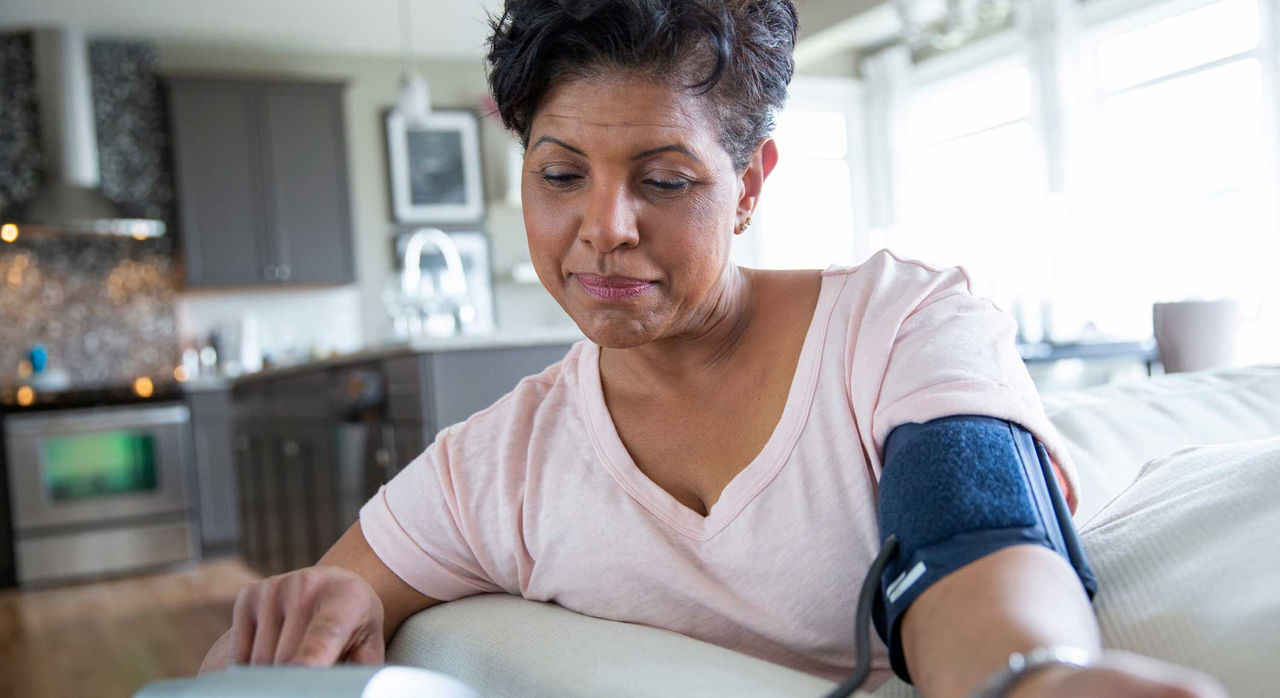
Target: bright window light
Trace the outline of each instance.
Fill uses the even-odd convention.
[[[779,269],[824,268],[832,264],[852,264],[854,226],[852,196],[853,188],[848,159],[848,124],[845,114],[835,111],[796,109],[779,113],[774,137],[779,148],[779,162],[767,181],[749,231],[741,241],[751,246],[753,256],[744,260],[750,266]]]
[[[1029,70],[1019,63],[1008,63],[953,77],[943,83],[924,87],[915,98],[908,130],[912,151],[905,164],[901,196],[901,219],[887,239],[891,250],[936,265],[961,265],[969,272],[976,293],[991,298],[1008,311],[1028,289],[1038,285],[1024,260],[1041,258],[1047,239],[1036,223],[1042,215],[1048,193],[1036,136],[1028,117],[1032,110],[1032,88]]]
[[[1258,42],[1258,14],[1255,0],[1222,0],[1211,5],[1097,42],[1094,83],[1101,88],[1080,123],[1078,157],[1073,171],[1075,214],[1066,234],[1072,242],[1061,246],[1062,268],[1091,271],[1087,274],[1064,274],[1059,304],[1088,319],[1099,332],[1135,337],[1150,336],[1152,302],[1234,297],[1243,301],[1248,322],[1240,337],[1241,360],[1277,358],[1262,337],[1277,330],[1263,327],[1260,308],[1280,300],[1280,291],[1270,268],[1280,248],[1275,223],[1278,204],[1267,146],[1267,111],[1262,65],[1251,51]]]
[[[1104,90],[1115,91],[1166,75],[1253,50],[1257,46],[1259,38],[1258,0],[1222,0],[1215,3],[1136,30],[1129,31],[1103,40],[1098,46],[1097,55],[1100,84]]]
[[[778,117],[774,136],[779,145],[781,154],[787,159],[840,159],[846,156],[848,148],[846,118],[840,113],[820,111],[794,110],[782,112]]]
[[[1093,167],[1089,181],[1118,205],[1153,197],[1177,201],[1184,195],[1198,195],[1235,190],[1259,176],[1265,164],[1262,148],[1263,104],[1261,65],[1256,59],[1245,59],[1104,100],[1093,131]]]
[[[975,79],[960,78],[942,87],[924,93],[918,98],[916,128],[930,142],[935,143],[1028,117],[1032,108],[1031,75],[1025,67],[1001,71]]]

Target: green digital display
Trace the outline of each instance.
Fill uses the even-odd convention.
[[[43,440],[42,474],[45,490],[53,501],[74,501],[125,494],[153,491],[157,488],[157,478],[153,437],[147,434],[124,431],[112,431],[80,435],[54,436]]]

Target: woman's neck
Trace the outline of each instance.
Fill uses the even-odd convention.
[[[756,302],[750,270],[744,270],[729,262],[716,289],[695,315],[686,324],[687,328],[672,335],[637,347],[622,349],[608,348],[601,351],[601,371],[614,385],[628,391],[659,392],[709,380],[718,380],[744,342]]]

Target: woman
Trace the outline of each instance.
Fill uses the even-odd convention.
[[[489,45],[490,83],[504,121],[524,142],[523,205],[531,257],[541,281],[588,337],[557,364],[526,380],[487,410],[451,427],[364,507],[357,522],[316,566],[265,580],[241,592],[231,628],[208,654],[203,671],[233,662],[315,664],[382,661],[385,642],[406,617],[433,604],[476,593],[505,592],[555,602],[582,613],[667,628],[836,680],[850,670],[856,587],[879,548],[875,515],[881,449],[894,426],[957,414],[989,415],[1023,424],[1048,446],[1071,499],[1072,468],[1013,346],[1011,320],[970,293],[963,271],[932,269],[882,252],[854,270],[769,271],[740,268],[728,260],[732,237],[744,233],[779,154],[769,134],[792,74],[796,19],[790,0],[508,0]],[[1041,546],[1003,548],[949,576],[921,595],[903,621],[904,648],[916,685],[927,695],[962,695],[991,675],[1014,650],[1066,643],[1099,655],[1098,629],[1072,567]],[[1089,668],[1054,667],[1017,685],[1027,695],[1131,695],[1168,687],[1177,695],[1210,695],[1214,689],[1193,673],[1149,660],[1102,657]],[[875,684],[888,677],[884,646],[877,644]]]

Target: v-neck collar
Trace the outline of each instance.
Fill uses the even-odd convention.
[[[676,531],[694,540],[705,541],[723,531],[776,476],[786,462],[802,431],[814,396],[826,331],[834,304],[845,277],[822,272],[819,295],[802,347],[782,415],[765,445],[752,461],[730,481],[705,517],[692,510],[646,476],[637,466],[622,441],[605,402],[599,368],[600,346],[587,340],[578,363],[578,379],[588,424],[588,432],[598,456],[617,483],[645,509]]]

